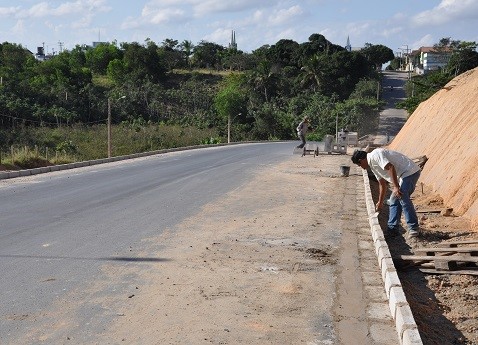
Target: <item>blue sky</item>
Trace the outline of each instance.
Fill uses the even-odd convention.
[[[292,39],[299,43],[306,42],[312,33],[322,34],[332,43],[344,46],[348,36],[353,47],[360,47],[367,43],[385,45],[395,52],[432,45],[444,37],[450,37],[455,40],[478,42],[478,0],[273,0],[74,0],[66,1],[32,0],[0,0],[0,41],[20,44],[35,53],[37,46],[43,46],[50,53],[97,41],[137,42],[142,43],[148,38],[160,45],[167,38],[183,41],[188,40],[195,44],[203,40],[227,46],[233,29],[236,33],[236,41],[240,50],[250,52],[266,44],[273,44],[282,39]]]

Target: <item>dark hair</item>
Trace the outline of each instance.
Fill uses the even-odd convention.
[[[355,150],[351,158],[352,162],[357,165],[358,165],[360,160],[363,159],[364,159],[367,157],[367,153],[365,151],[359,150]]]

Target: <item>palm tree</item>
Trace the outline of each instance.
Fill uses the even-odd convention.
[[[314,92],[320,91],[322,84],[322,79],[325,73],[322,66],[320,58],[318,54],[314,54],[310,59],[306,60],[301,70],[301,86],[307,86],[312,84]]]
[[[263,93],[265,102],[268,102],[271,96],[270,91],[273,91],[277,84],[278,76],[273,72],[272,67],[270,62],[266,61],[261,61],[257,67],[253,72],[253,76],[252,81],[254,85],[254,89],[259,90]]]
[[[184,40],[180,45],[181,51],[183,52],[188,68],[191,68],[190,61],[190,59],[194,46],[192,42],[188,40]]]

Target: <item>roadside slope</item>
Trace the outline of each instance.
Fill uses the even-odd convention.
[[[429,99],[421,104],[411,116],[389,146],[389,148],[400,151],[412,157],[426,155],[429,159],[425,166],[421,176],[420,181],[429,186],[442,197],[445,205],[453,209],[454,214],[470,219],[473,228],[478,228],[478,175],[475,171],[478,164],[478,146],[475,142],[478,131],[478,78],[478,67],[455,78]]]

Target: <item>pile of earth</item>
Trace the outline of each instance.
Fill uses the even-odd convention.
[[[478,67],[451,80],[447,85],[426,101],[421,103],[389,146],[389,148],[402,152],[411,157],[426,155],[428,159],[420,178],[421,182],[428,186],[442,198],[445,206],[453,209],[453,213],[469,219],[473,228],[478,228],[478,175],[475,170],[478,165],[478,146],[475,141],[478,133],[478,74]]]

